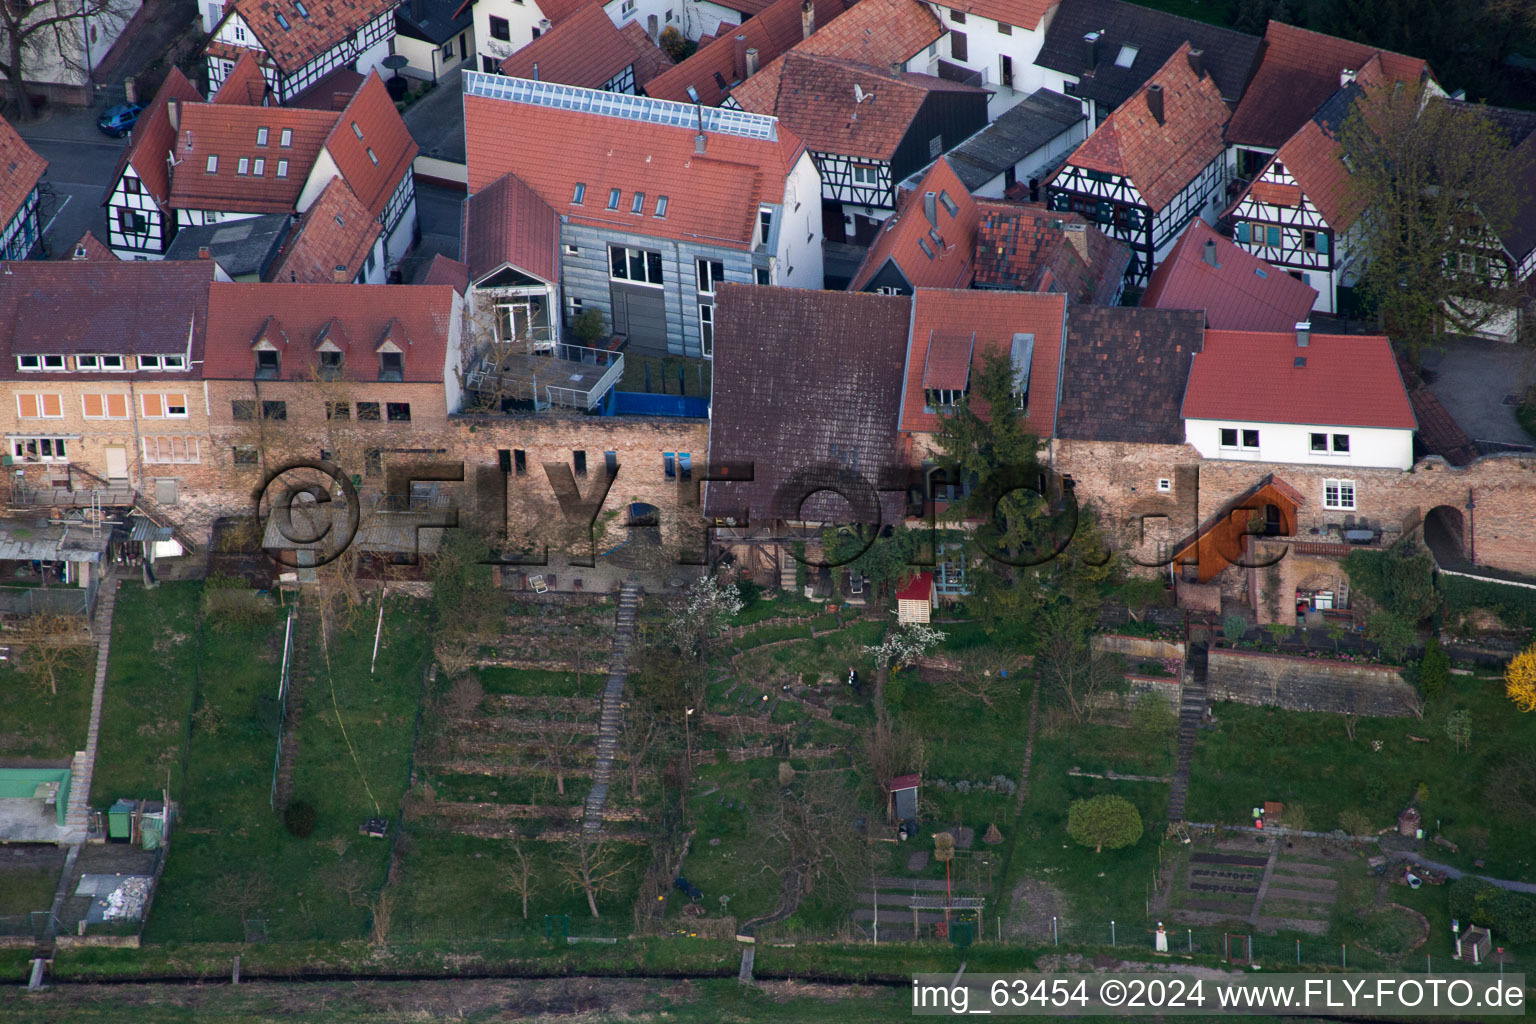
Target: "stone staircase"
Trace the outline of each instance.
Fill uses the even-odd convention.
[[[583,834],[595,835],[602,831],[604,810],[612,776],[612,768],[623,722],[622,704],[631,647],[634,641],[636,616],[641,589],[637,583],[627,582],[621,586],[609,673],[605,688],[600,716],[593,784],[585,802],[582,825]]]
[[[796,590],[797,576],[797,562],[788,549],[784,548],[781,554],[781,560],[779,581],[780,589],[792,592]]]
[[[100,585],[91,630],[96,648],[96,662],[91,709],[85,750],[75,752],[71,765],[72,777],[69,799],[66,811],[64,842],[74,844],[84,843],[88,835],[90,807],[89,802],[97,751],[109,656],[115,598],[119,587],[118,579],[109,575]]]
[[[1191,642],[1188,646],[1185,669],[1181,689],[1182,697],[1179,721],[1178,750],[1168,809],[1169,821],[1176,822],[1184,820],[1190,769],[1199,725],[1205,713],[1207,693],[1208,644]]]

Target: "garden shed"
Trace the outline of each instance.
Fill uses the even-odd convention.
[[[932,572],[919,572],[903,580],[897,591],[898,620],[901,624],[922,623],[929,623],[934,602],[934,585]]]
[[[62,839],[72,780],[70,767],[42,767],[38,768],[0,768],[0,842],[56,842]]]
[[[920,775],[914,773],[895,777],[888,786],[888,809],[892,820],[898,822],[916,820],[918,816],[918,793],[921,782]]]

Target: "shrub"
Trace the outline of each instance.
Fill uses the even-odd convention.
[[[1371,819],[1365,812],[1355,809],[1349,809],[1340,813],[1338,817],[1339,828],[1351,836],[1372,834],[1374,830]]]
[[[314,830],[316,814],[314,806],[306,800],[297,800],[288,804],[284,810],[283,821],[285,829],[292,835],[301,839],[308,838]]]
[[[1122,796],[1104,794],[1092,798],[1073,801],[1068,810],[1068,834],[1081,845],[1092,846],[1098,853],[1104,848],[1117,849],[1134,845],[1143,835],[1143,824],[1136,806]]]
[[[1427,700],[1437,700],[1442,696],[1449,680],[1450,658],[1443,649],[1438,638],[1432,636],[1427,642],[1424,655],[1419,665],[1418,686]]]
[[[1414,622],[1401,615],[1387,611],[1378,611],[1371,614],[1366,625],[1366,636],[1377,643],[1383,656],[1390,662],[1400,662],[1417,638]]]
[[[1507,696],[1512,700],[1521,712],[1530,712],[1536,709],[1536,643],[1514,656],[1507,667],[1505,675]]]
[[[1500,940],[1518,944],[1536,939],[1536,900],[1527,895],[1506,890],[1474,878],[1465,877],[1451,883],[1447,890],[1451,915],[1460,920],[1487,927],[1493,931],[1496,945],[1503,944]]]
[[[1390,779],[1382,773],[1374,773],[1365,780],[1363,788],[1367,798],[1374,802],[1378,802],[1385,798],[1390,787]]]
[[[1165,736],[1172,731],[1176,723],[1174,712],[1165,699],[1149,693],[1141,696],[1137,701],[1132,713],[1132,719],[1136,729],[1144,735],[1155,738]]]
[[[607,331],[607,325],[601,312],[596,309],[588,309],[572,319],[572,328],[578,339],[583,345],[591,346],[603,338]]]
[[[275,607],[270,599],[250,589],[249,583],[243,579],[227,577],[212,577],[205,583],[203,598],[203,617],[213,629],[220,632],[250,629],[268,623],[275,613]]]
[[[1440,601],[1435,586],[1432,559],[1428,552],[1411,543],[1401,543],[1385,551],[1355,550],[1345,559],[1344,567],[1353,587],[1380,608],[1408,620],[1409,626],[1414,626],[1434,612]]]
[[[1230,615],[1223,620],[1222,629],[1223,637],[1228,643],[1235,644],[1242,640],[1247,630],[1247,622],[1243,617],[1236,615]]]

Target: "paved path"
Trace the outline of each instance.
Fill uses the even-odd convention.
[[[1269,854],[1257,893],[1255,895],[1251,913],[1248,919],[1250,923],[1256,925],[1261,914],[1262,908],[1274,874],[1276,862],[1279,855],[1281,844],[1277,841],[1271,843]]]
[[[603,827],[603,815],[612,774],[612,767],[623,722],[622,704],[624,686],[627,678],[629,654],[634,639],[636,614],[640,592],[639,584],[627,582],[621,587],[609,674],[604,693],[597,743],[597,754],[592,787],[585,802],[582,829],[585,834],[599,834]]]
[[[1169,822],[1184,821],[1190,768],[1200,722],[1204,714],[1206,703],[1206,679],[1208,648],[1204,643],[1191,643],[1188,648],[1185,671],[1181,689],[1182,693],[1177,760],[1170,793],[1168,812]]]
[[[1028,793],[1029,779],[1032,762],[1033,743],[1035,739],[1038,715],[1039,695],[1042,685],[1038,678],[1033,685],[1030,709],[1030,720],[1027,728],[1026,743],[1018,793],[1015,808],[1015,819],[1021,814]]]
[[[1441,872],[1454,879],[1470,876],[1506,890],[1536,894],[1536,883],[1531,883],[1499,879],[1483,875],[1476,875],[1446,864],[1426,859],[1410,851],[1389,851],[1388,855],[1390,859],[1397,861],[1407,860],[1433,870]]]
[[[98,590],[95,614],[91,628],[96,644],[96,665],[91,709],[85,750],[76,754],[73,766],[73,776],[65,820],[66,842],[81,843],[87,839],[91,788],[97,751],[108,664],[114,605],[120,581],[109,575]]]

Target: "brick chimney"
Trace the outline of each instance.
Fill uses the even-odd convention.
[[[1157,83],[1152,83],[1146,88],[1146,99],[1149,110],[1156,121],[1160,125],[1165,125],[1163,86]]]
[[[750,78],[758,72],[759,68],[759,50],[754,47],[747,49],[745,56],[746,62],[746,77]]]
[[[659,36],[659,23],[657,15],[651,14],[647,16],[647,35],[652,43],[657,43]]]
[[[747,37],[743,34],[738,34],[733,37],[733,76],[735,81],[740,82],[747,78],[746,53],[748,48]]]
[[[705,155],[707,148],[707,135],[701,130],[695,137],[695,155]]]
[[[1220,265],[1217,257],[1217,246],[1215,240],[1207,239],[1203,246],[1203,259],[1205,263],[1214,268],[1219,268]]]
[[[208,246],[199,246],[197,255],[199,259],[211,259],[211,248]]]
[[[333,279],[335,283],[349,283],[352,279],[345,265],[336,265],[333,271]]]
[[[815,13],[814,0],[803,0],[801,8],[802,39],[811,37],[815,30]]]
[[[1303,321],[1295,324],[1296,343],[1299,348],[1309,347],[1309,343],[1311,326],[1310,321]]]
[[[1084,45],[1085,67],[1089,70],[1095,69],[1098,62],[1098,44],[1101,37],[1101,32],[1090,32],[1083,36]]]
[[[1189,66],[1197,78],[1203,78],[1205,73],[1203,58],[1203,49],[1191,48],[1188,53],[1187,58]]]

